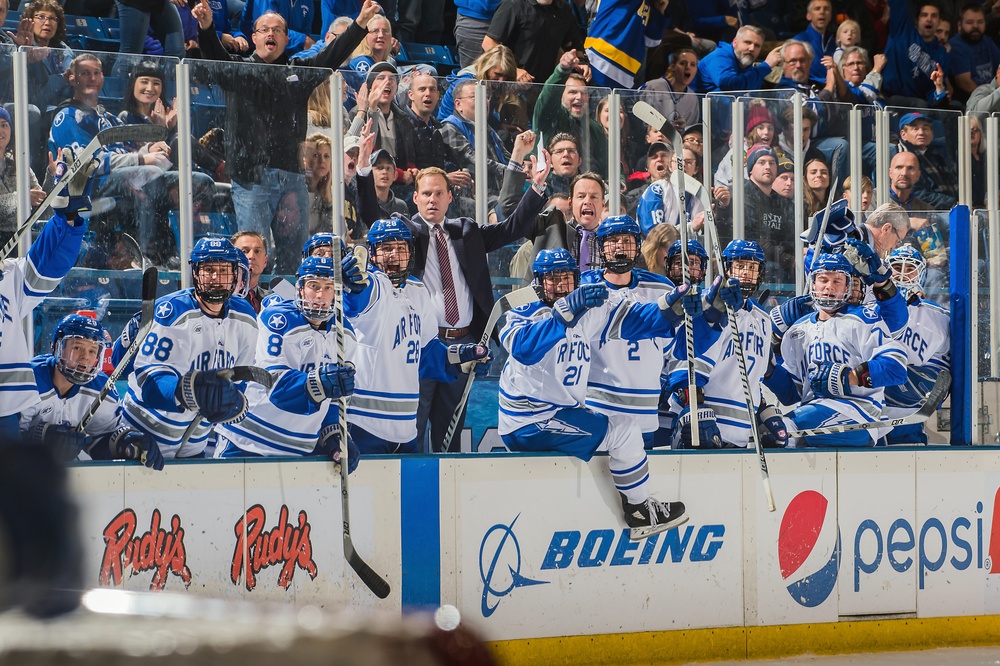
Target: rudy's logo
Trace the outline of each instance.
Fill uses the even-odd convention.
[[[782,517],[778,539],[778,559],[782,578],[787,584],[787,590],[795,601],[805,607],[815,607],[827,600],[836,585],[841,553],[840,533],[835,510],[821,493],[806,489],[791,500]]]
[[[311,528],[305,511],[299,511],[297,528],[288,522],[289,510],[285,504],[281,506],[277,527],[269,531],[265,530],[266,514],[264,508],[258,504],[250,508],[236,523],[234,529],[237,539],[232,561],[231,580],[234,585],[239,585],[241,574],[245,572],[245,586],[249,592],[255,588],[257,575],[264,569],[278,564],[282,565],[278,578],[278,585],[285,589],[290,586],[297,566],[307,572],[311,579],[315,579],[318,573],[317,567],[313,559],[310,535]]]
[[[481,609],[484,617],[490,617],[498,606],[501,598],[508,595],[517,587],[545,584],[549,582],[529,579],[520,575],[521,563],[521,550],[517,539],[513,532],[513,527],[520,514],[508,525],[498,524],[491,527],[484,536],[479,553],[481,579],[483,584],[483,592]]]
[[[105,548],[100,571],[100,585],[118,586],[122,583],[126,569],[131,569],[131,576],[147,571],[155,571],[150,584],[150,590],[164,590],[169,573],[181,578],[187,588],[191,584],[192,574],[186,563],[186,554],[183,541],[184,533],[177,515],[172,515],[169,532],[160,527],[161,515],[158,509],[153,510],[149,530],[138,537],[134,537],[137,524],[136,513],[130,509],[123,509],[104,529]]]

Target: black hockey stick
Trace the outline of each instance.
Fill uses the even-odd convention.
[[[789,432],[787,436],[798,438],[863,430],[888,428],[925,422],[937,409],[946,396],[951,387],[951,374],[946,370],[942,370],[937,377],[933,386],[918,411],[908,416],[900,418],[830,426],[798,431]]]
[[[756,401],[751,392],[743,345],[738,325],[737,317],[732,307],[727,304],[726,309],[729,320],[732,339],[737,358],[748,417],[759,461],[763,485],[768,505],[769,512],[775,512],[775,503],[769,479],[769,473],[760,433],[760,428],[757,418]],[[701,189],[701,198],[704,209],[706,228],[713,252],[713,256],[718,264],[720,270],[723,270],[723,261],[718,232],[707,191]]]
[[[538,294],[534,287],[529,286],[513,291],[499,299],[492,309],[480,342],[480,346],[487,346],[493,331],[501,316],[510,310],[539,300]],[[453,415],[443,441],[447,444],[451,442],[458,425],[461,415],[470,394],[473,382],[475,378],[475,372],[470,369],[463,392],[462,396]]]
[[[141,142],[145,143],[164,140],[168,134],[165,127],[149,124],[141,125],[129,125],[109,128],[101,131],[88,143],[80,153],[74,155],[74,161],[69,165],[57,184],[22,225],[17,230],[0,252],[0,262],[9,257],[19,243],[21,238],[40,218],[62,191],[82,170],[88,166],[94,155],[101,147],[124,142]]]
[[[389,583],[377,573],[355,550],[350,530],[348,450],[347,439],[346,397],[342,396],[338,400],[338,406],[340,433],[341,462],[340,466],[343,528],[343,546],[345,558],[351,567],[370,590],[378,597],[383,599],[387,597],[391,591]],[[335,319],[337,342],[337,360],[340,365],[345,364],[344,343],[343,280],[340,268],[342,256],[339,240],[335,239],[332,245],[332,255],[334,270],[334,281]]]
[[[674,174],[676,179],[674,184],[678,201],[678,224],[680,235],[683,282],[690,286],[690,268],[687,244],[688,240],[686,212],[686,187],[683,167],[682,138],[674,126],[656,109],[644,101],[638,101],[633,107],[632,111],[635,116],[650,126],[657,127],[671,143],[675,154],[676,165]],[[684,316],[685,337],[687,358],[688,402],[690,421],[691,447],[700,448],[700,433],[698,427],[698,416],[697,389],[694,354],[693,321],[691,315],[685,309]]]
[[[135,337],[104,385],[76,428],[77,432],[83,432],[85,427],[97,412],[105,398],[110,392],[130,362],[137,353],[153,322],[158,280],[158,273],[156,267],[150,267],[144,271],[142,285],[142,306],[139,327]]]

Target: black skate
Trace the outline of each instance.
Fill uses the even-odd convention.
[[[685,513],[685,505],[681,502],[662,502],[650,498],[639,504],[629,504],[624,495],[621,495],[625,521],[630,528],[630,539],[639,540],[667,530],[687,522],[689,518]]]

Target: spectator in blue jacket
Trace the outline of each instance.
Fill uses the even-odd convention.
[[[812,48],[814,56],[809,73],[810,79],[821,86],[826,85],[827,69],[821,62],[822,56],[832,56],[837,47],[834,30],[828,30],[832,16],[832,8],[830,0],[811,0],[808,6],[806,17],[809,23],[805,31],[795,35],[793,39],[809,43]]]
[[[944,95],[937,90],[932,77],[937,71],[949,72],[950,59],[945,47],[939,42],[935,34],[941,19],[940,7],[933,0],[920,0],[916,24],[911,17],[907,0],[888,0],[890,9],[889,36],[885,50],[887,65],[883,73],[883,90],[890,105],[925,108],[940,102]]]
[[[764,42],[764,31],[754,26],[744,25],[737,33],[732,43],[722,43],[711,53],[699,62],[697,75],[692,86],[696,92],[703,93],[719,90],[725,91],[738,90],[756,90],[764,87],[764,80],[771,72],[773,68],[781,64],[780,47],[773,49],[762,63],[754,64]]]

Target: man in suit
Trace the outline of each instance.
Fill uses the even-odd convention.
[[[546,202],[544,194],[551,161],[547,151],[543,151],[546,167],[538,172],[535,168],[535,158],[531,157],[527,170],[531,183],[514,212],[503,222],[493,225],[482,225],[470,218],[446,218],[446,212],[452,201],[451,185],[447,173],[438,167],[429,167],[416,174],[414,199],[419,213],[410,219],[400,216],[411,230],[414,242],[413,275],[421,279],[434,299],[439,320],[439,336],[446,345],[478,342],[482,338],[494,301],[486,254],[532,234],[537,216]],[[464,412],[451,442],[444,442],[444,436],[462,394],[466,382],[441,383],[422,379],[417,424],[420,451],[460,451],[460,435],[464,422]],[[370,168],[358,170],[359,188],[371,187]],[[425,432],[430,423],[430,447],[425,444]],[[521,164],[511,161],[507,168],[521,169]],[[368,211],[360,210],[362,217],[368,217]]]

